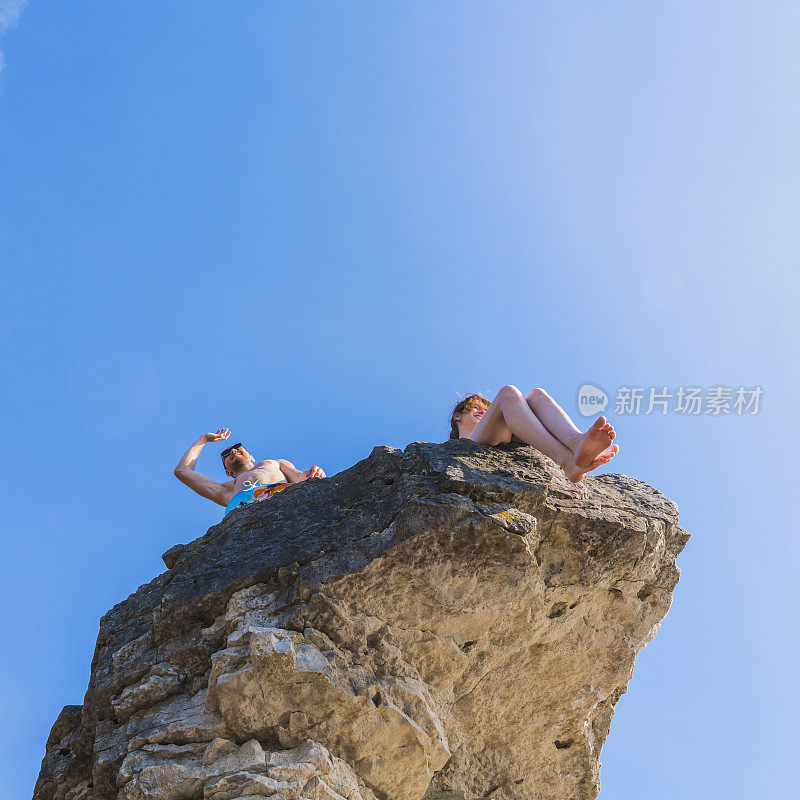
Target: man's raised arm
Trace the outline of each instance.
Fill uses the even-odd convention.
[[[182,482],[204,497],[225,507],[230,500],[230,491],[228,487],[195,470],[196,461],[204,445],[209,442],[222,441],[230,437],[230,431],[226,428],[219,429],[214,433],[203,434],[183,455],[174,471],[175,476]]]

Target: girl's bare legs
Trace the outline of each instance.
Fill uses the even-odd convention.
[[[560,465],[569,479],[574,482],[579,481],[587,471],[591,471],[612,458],[616,451],[595,457],[589,465],[578,467],[573,451],[549,431],[531,408],[528,401],[515,386],[505,386],[499,392],[470,437],[478,443],[494,445],[514,439],[527,443],[551,458]],[[563,433],[571,444],[578,441],[572,434],[576,432],[581,435],[563,411],[559,409],[574,430],[570,435],[556,412],[551,409],[547,415],[550,422],[558,432]]]
[[[517,388],[512,386],[505,386],[498,393],[470,437],[476,442],[493,445],[511,441],[512,437],[531,445],[551,458],[563,468],[572,462],[574,454],[547,430],[530,408],[525,398]]]
[[[613,428],[602,415],[596,420],[586,433],[582,433],[574,424],[567,414],[545,390],[538,387],[529,393],[526,398],[529,407],[549,432],[574,454],[576,466],[586,467],[605,450],[611,446],[616,435]]]

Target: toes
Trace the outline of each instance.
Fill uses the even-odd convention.
[[[619,446],[614,445],[596,457],[586,469],[586,472],[590,472],[606,464],[616,455],[619,450]]]
[[[602,463],[606,463],[612,459],[617,453],[619,449],[615,444],[613,447],[605,451],[598,456],[598,460]]]

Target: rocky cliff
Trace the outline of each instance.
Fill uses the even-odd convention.
[[[599,790],[599,758],[615,706],[630,680],[636,653],[655,635],[680,575],[674,561],[689,537],[679,526],[676,505],[648,485],[613,473],[570,484],[551,461],[528,447],[484,447],[465,439],[439,445],[414,443],[404,451],[377,447],[367,459],[332,478],[295,485],[268,501],[235,511],[197,540],[171,549],[163,556],[168,569],[103,616],[84,704],[66,707],[52,726],[34,800],[324,799],[459,800],[477,798],[563,800],[594,798]]]

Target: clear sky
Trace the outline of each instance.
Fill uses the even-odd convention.
[[[189,492],[171,473],[182,452],[199,434],[225,425],[260,458],[279,457],[336,472],[366,456],[374,445],[445,440],[449,409],[460,391],[544,387],[577,417],[577,388],[589,381],[614,396],[619,387],[763,387],[759,414],[614,414],[621,452],[608,469],[643,479],[675,500],[692,539],[678,562],[684,573],[661,631],[641,654],[603,751],[602,798],[610,800],[789,797],[796,789],[798,687],[796,450],[792,413],[799,396],[798,339],[800,136],[800,7],[791,2],[555,3],[204,2],[0,1],[0,236],[4,516],[0,592],[6,630],[0,662],[0,796],[30,797],[50,726],[63,704],[83,702],[99,617],[162,570],[161,552],[203,534],[223,510]],[[209,445],[197,465],[221,480],[217,445]]]

